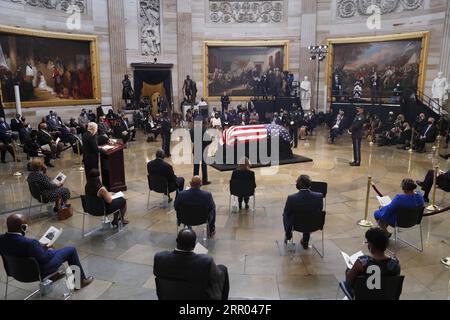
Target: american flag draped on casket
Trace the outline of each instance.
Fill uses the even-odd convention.
[[[254,142],[259,141],[265,141],[269,138],[280,137],[280,142],[283,141],[290,144],[292,143],[292,139],[288,130],[284,127],[279,125],[273,124],[268,124],[264,125],[233,126],[224,131],[222,135],[222,143],[227,145],[232,146],[238,143]]]

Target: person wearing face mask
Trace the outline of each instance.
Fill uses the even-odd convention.
[[[78,119],[78,122],[81,127],[86,127],[90,121],[87,113],[85,109],[82,109],[82,111]]]
[[[48,131],[46,123],[43,122],[39,124],[38,129],[39,129],[38,134],[38,141],[41,146],[42,149],[51,152],[53,156],[53,158],[60,158],[60,155],[64,148],[64,145],[60,142],[57,143],[51,133]]]
[[[377,228],[373,228],[368,230],[365,235],[366,241],[370,255],[365,255],[358,258],[351,269],[346,271],[346,279],[345,283],[347,291],[353,296],[353,291],[356,279],[360,276],[370,275],[371,273],[367,274],[369,267],[374,266],[379,267],[382,276],[400,276],[401,269],[399,261],[394,257],[387,256],[385,253],[389,243],[389,239],[381,229]]]
[[[13,145],[12,146],[13,141],[16,141],[18,137],[17,133],[11,131],[11,129],[7,122],[6,122],[4,118],[0,118],[0,141],[1,161],[2,163],[6,163],[6,153],[9,152],[13,158],[14,162],[16,160]],[[19,158],[16,162],[20,162]]]
[[[28,258],[33,258],[38,262],[42,279],[47,277],[58,271],[62,264],[66,263],[70,266],[76,266],[79,268],[81,277],[81,289],[92,283],[94,279],[92,276],[88,277],[85,274],[78,255],[76,248],[72,247],[68,247],[58,250],[54,250],[46,246],[42,246],[37,240],[26,237],[26,234],[29,228],[26,217],[20,214],[13,214],[7,218],[7,233],[0,236],[0,255],[5,256]]]
[[[417,141],[416,142],[416,151],[420,153],[422,153],[426,152],[425,147],[426,147],[426,143],[431,143],[435,141],[437,134],[437,129],[435,125],[435,119],[431,117],[430,117],[427,124],[424,128],[420,133],[420,135]]]

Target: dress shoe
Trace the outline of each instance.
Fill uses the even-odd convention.
[[[305,242],[304,242],[303,238],[300,243],[301,243],[302,247],[306,250],[310,249],[309,248],[309,244]]]
[[[290,242],[292,240],[292,236],[291,238],[285,237],[284,242],[285,245],[289,244],[287,243]]]
[[[249,204],[246,204],[245,207],[246,210],[249,210],[250,206],[249,208]]]
[[[90,285],[94,280],[95,279],[91,276],[87,278],[82,280],[81,283],[81,288],[84,288]]]
[[[170,203],[174,200],[173,199],[169,197],[168,202],[169,203]]]
[[[203,182],[202,185],[204,186],[211,185],[211,182],[209,181],[205,181],[207,182]]]
[[[216,231],[211,231],[209,234],[209,238],[212,239],[215,237],[216,233]]]
[[[350,166],[355,167],[360,167],[360,163],[351,163]]]

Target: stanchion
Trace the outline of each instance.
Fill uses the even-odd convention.
[[[414,139],[414,134],[415,130],[416,129],[412,128],[411,138],[410,142],[410,146],[409,150],[408,150],[411,155],[413,153]]]
[[[412,167],[412,160],[413,152],[409,152],[408,168],[408,175],[411,175]]]
[[[373,223],[370,221],[368,219],[369,203],[370,189],[372,185],[372,178],[370,175],[368,178],[367,189],[365,207],[364,219],[359,221],[358,222],[357,224],[361,227],[369,228],[373,227]]]
[[[12,143],[13,149],[14,157],[16,172],[12,175],[16,177],[21,177],[23,175],[20,171],[19,165],[18,162],[18,158],[17,153],[16,146],[15,142]]]
[[[426,210],[431,211],[436,211],[440,210],[440,207],[436,205],[436,199],[437,183],[437,179],[439,172],[439,166],[435,164],[434,171],[433,187],[432,192],[432,204],[427,207],[426,206]]]
[[[81,149],[80,144],[78,139],[76,139],[77,149],[78,158],[80,167],[76,170],[82,172],[85,170],[81,159]]]
[[[371,171],[372,159],[372,153],[374,144],[375,143],[371,141],[369,144],[370,151],[369,154],[369,163],[368,167],[369,175],[371,175]]]

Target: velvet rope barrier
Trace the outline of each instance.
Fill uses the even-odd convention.
[[[423,217],[428,217],[440,214],[445,212],[450,211],[450,207],[448,207],[438,210],[427,213],[424,213]],[[379,195],[377,196],[383,197],[383,195],[375,185],[374,183],[371,183],[373,190]]]

